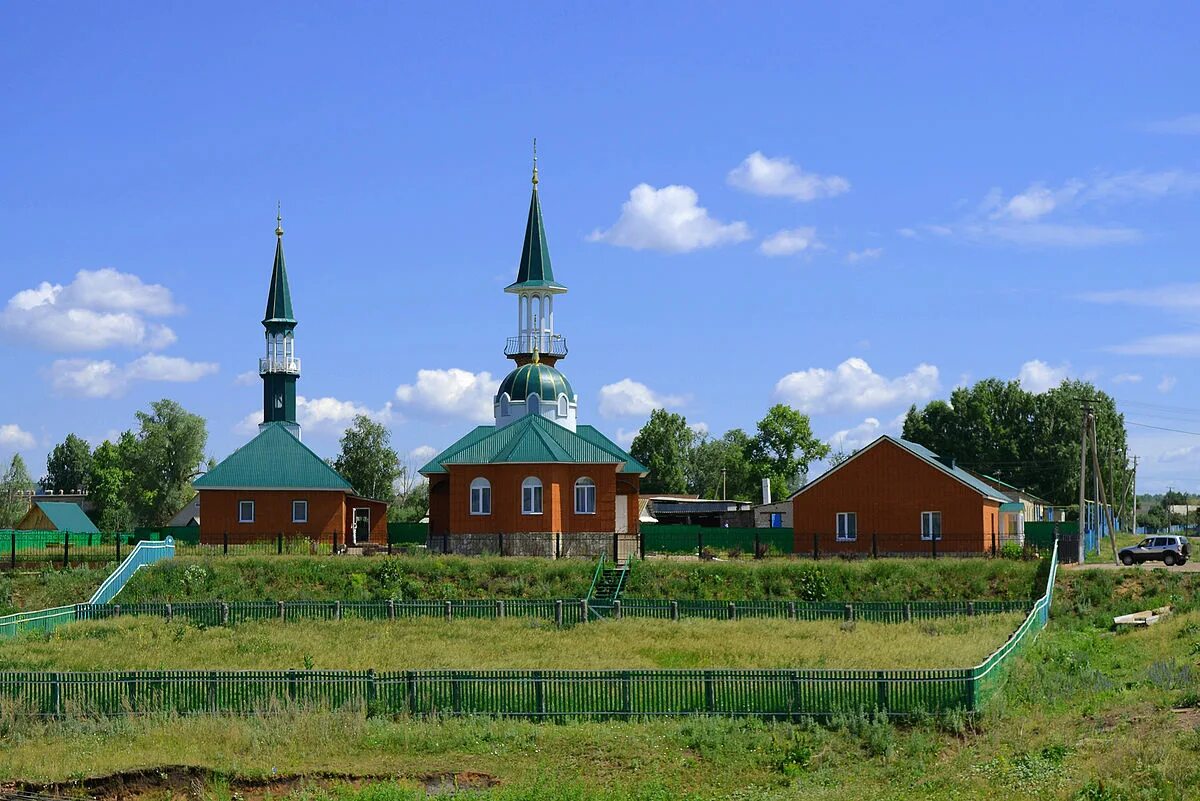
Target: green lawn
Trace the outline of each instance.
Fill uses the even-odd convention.
[[[48,634],[34,633],[0,643],[0,670],[43,671],[257,669],[472,669],[827,668],[964,668],[980,663],[1016,629],[1023,616],[1007,614],[903,624],[814,622],[770,620],[719,621],[630,619],[596,622],[559,630],[545,621],[416,619],[391,621],[257,622],[230,627],[201,628],[179,621],[134,617],[70,624]]]

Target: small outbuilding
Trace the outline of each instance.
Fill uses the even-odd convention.
[[[913,442],[884,435],[811,482],[791,497],[796,552],[810,552],[815,548],[827,553],[900,554],[929,552],[975,554],[989,552],[998,544],[1001,505],[1011,502],[1007,496],[952,462]]]
[[[15,526],[16,530],[27,531],[52,531],[69,533],[98,534],[99,530],[78,504],[70,502],[35,501],[29,510]]]

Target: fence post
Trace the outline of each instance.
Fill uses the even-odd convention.
[[[230,609],[228,603],[222,601],[221,606],[221,625],[225,626],[229,624],[229,615]]]
[[[876,671],[877,683],[877,709],[885,715],[888,711],[888,689],[885,671]]]
[[[165,617],[167,621],[173,621],[173,607],[171,603],[166,603],[165,608]]]
[[[495,608],[497,618],[504,618],[506,614],[505,604],[505,600],[498,600],[495,602],[496,610]]]
[[[797,617],[797,606],[795,601],[789,601],[787,605],[787,618],[794,621]]]
[[[69,558],[70,536],[69,532],[64,534],[64,544],[63,567],[64,571],[69,568]]]
[[[444,617],[446,621],[451,621],[453,618],[452,603],[450,600],[446,600],[444,604]]]
[[[972,601],[968,603],[968,616],[974,617],[976,614],[975,603]]]
[[[698,527],[697,534],[697,550],[698,558],[702,558],[703,550],[703,529]]]
[[[11,559],[10,564],[11,568],[15,570],[16,564],[16,545],[17,535],[15,529],[11,533]]]
[[[727,610],[727,616],[729,620],[736,620],[737,616],[736,606],[734,602],[730,601],[728,605]]]
[[[679,622],[679,605],[677,600],[671,600],[670,603],[670,619],[675,622]]]
[[[903,619],[905,623],[911,622],[912,618],[912,603],[905,603],[903,609]]]
[[[61,683],[61,674],[56,672],[52,674],[52,697],[53,713],[55,717],[61,716],[62,712]]]
[[[281,531],[277,536],[277,555],[282,555],[283,551],[283,535]]]
[[[376,675],[374,669],[368,669],[366,675],[367,715],[370,716],[373,714],[376,697]]]
[[[854,608],[853,604],[845,604],[844,609],[844,621],[852,621],[855,619],[855,615]]]
[[[639,559],[644,560],[645,558],[645,539],[644,534],[641,530],[639,524],[638,539],[638,543]]]
[[[285,621],[285,602],[281,600],[277,602],[277,606],[278,616],[280,621]]]
[[[116,547],[116,560],[119,564],[121,561],[121,536],[120,532],[115,533]]]
[[[612,557],[614,564],[618,561],[619,547],[619,537],[618,533],[614,531],[612,540],[613,550]]]
[[[587,599],[581,599],[580,604],[581,622],[585,623],[589,621],[589,608]]]
[[[936,534],[931,536],[931,542],[932,558],[937,559],[937,544],[938,538]]]
[[[229,532],[225,530],[223,538],[223,555],[228,555],[229,545]]]
[[[114,610],[114,617],[119,617],[121,613],[121,604],[115,604],[113,608]]]
[[[335,619],[339,621],[343,619],[343,611],[342,602],[339,600],[335,602]]]
[[[498,543],[498,550],[499,556],[504,557],[504,536],[502,532],[497,533]]]
[[[395,620],[395,603],[394,599],[387,599],[387,614],[388,620]]]
[[[533,674],[535,689],[536,711],[539,716],[544,716],[546,712],[546,704],[544,684],[541,671],[534,671]]]
[[[877,533],[873,532],[871,536],[872,558],[878,558],[878,552]]]
[[[813,534],[813,556],[814,560],[818,560],[820,555],[819,544],[819,535],[816,531]]]
[[[208,694],[208,702],[209,712],[213,714],[217,713],[217,675],[216,671],[209,671],[208,684],[207,688]]]
[[[443,533],[443,554],[449,554],[448,531]]]
[[[997,555],[998,551],[997,534],[993,531],[991,536],[992,542],[992,547],[991,549],[993,558]]]
[[[622,605],[621,600],[617,599],[613,601],[613,615],[614,619],[618,620],[622,619]]]
[[[339,532],[335,530],[332,535],[332,554],[335,555],[338,553],[338,540]]]
[[[563,624],[563,600],[555,600],[555,610],[554,614],[556,627],[561,628]]]
[[[714,679],[711,671],[705,670],[704,675],[705,707],[707,712],[710,714],[714,713],[716,705],[715,700],[715,690]]]

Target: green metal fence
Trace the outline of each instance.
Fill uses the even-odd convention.
[[[202,713],[269,714],[290,708],[358,707],[374,714],[473,715],[532,718],[631,718],[689,715],[722,715],[788,719],[860,710],[898,716],[959,710],[975,713],[998,690],[1014,659],[1046,625],[1057,568],[1057,544],[1050,559],[1046,590],[1008,641],[976,668],[961,670],[791,670],[415,671],[222,671],[0,672],[0,696],[8,700],[13,710],[35,715],[64,715],[161,713],[198,714]],[[279,613],[278,604],[245,605],[245,615]],[[339,604],[333,613],[345,615],[350,607]],[[311,607],[327,615],[327,604]],[[64,617],[76,615],[74,608],[65,608]],[[232,621],[232,604],[225,613]]]
[[[389,522],[387,526],[388,536],[388,543],[395,545],[411,544],[420,545],[425,545],[428,538],[428,524],[424,523]]]
[[[735,549],[754,555],[756,547],[768,548],[779,553],[789,554],[794,551],[794,537],[792,528],[724,528],[687,525],[643,524],[640,529],[645,553],[681,554],[694,553],[703,548],[725,551]]]

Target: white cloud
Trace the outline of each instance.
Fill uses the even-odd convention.
[[[31,433],[25,431],[16,424],[0,424],[0,447],[16,450],[23,450],[33,448],[37,442]]]
[[[675,407],[687,402],[685,397],[658,393],[641,383],[628,378],[603,386],[599,392],[599,413],[606,418],[649,415],[654,409]]]
[[[1200,356],[1200,333],[1175,333],[1149,336],[1124,344],[1107,348],[1112,352],[1128,355],[1175,356]]]
[[[1159,455],[1157,461],[1164,463],[1187,461],[1191,460],[1200,453],[1200,445],[1189,445],[1166,450]]]
[[[234,385],[245,386],[251,386],[257,384],[261,378],[260,374],[254,371],[247,371],[237,375],[234,380]]]
[[[748,155],[743,162],[728,173],[727,180],[731,186],[756,195],[785,197],[805,202],[824,197],[832,197],[849,191],[851,185],[845,178],[838,176],[823,176],[803,171],[786,157],[771,158],[758,151]]]
[[[1200,282],[1189,284],[1173,284],[1156,287],[1112,290],[1085,293],[1080,296],[1085,301],[1102,304],[1119,304],[1154,308],[1183,310],[1200,309]]]
[[[1021,367],[1018,373],[1017,379],[1023,388],[1027,391],[1035,393],[1042,393],[1061,384],[1067,378],[1069,371],[1069,365],[1065,364],[1054,366],[1036,359],[1025,362]]]
[[[409,451],[409,456],[412,460],[424,463],[438,454],[438,449],[428,445],[421,445]]]
[[[461,419],[479,423],[486,423],[494,420],[493,402],[498,382],[486,371],[477,374],[457,368],[444,369],[419,369],[415,384],[403,384],[397,387],[395,395],[402,408],[424,417],[445,420]]]
[[[904,238],[913,239],[919,239],[920,237],[919,233],[914,228],[908,227],[904,227],[897,230],[897,233]]]
[[[615,442],[627,451],[641,429],[626,430],[622,428],[618,428],[615,435]]]
[[[876,259],[882,256],[884,251],[883,248],[866,248],[860,251],[852,251],[846,254],[846,261],[851,264],[863,261]]]
[[[723,223],[709,216],[708,211],[698,205],[698,194],[688,186],[672,185],[657,189],[643,182],[631,190],[629,200],[623,204],[620,218],[606,231],[595,230],[588,240],[639,250],[648,249],[679,253],[744,241],[751,236],[749,228],[744,222]]]
[[[998,241],[1028,247],[1049,247],[1082,248],[1136,243],[1142,240],[1142,233],[1137,229],[1125,227],[1078,224],[1058,224],[1044,223],[1012,224],[991,223],[987,224],[970,224],[951,230],[951,234],[961,234],[967,238],[978,241]]]
[[[697,437],[707,437],[710,430],[709,425],[705,422],[699,421],[701,422],[690,423],[689,427]]]
[[[70,284],[63,285],[44,282],[34,288],[21,291],[12,296],[0,315],[0,326],[14,336],[50,350],[69,351],[97,350],[113,347],[154,349],[164,347],[175,341],[175,333],[165,325],[147,321],[144,317],[177,314],[180,310],[173,300],[170,291],[161,285],[145,284],[136,276],[106,268],[96,271],[80,270]]]
[[[392,405],[389,401],[380,409],[374,410],[364,405],[351,401],[344,401],[333,397],[309,398],[298,396],[296,403],[297,422],[303,430],[318,432],[340,432],[350,425],[356,416],[364,415],[378,422],[386,423],[392,419]],[[258,410],[247,414],[235,427],[235,432],[248,435],[256,433],[263,420],[262,410]]]
[[[122,367],[109,360],[65,359],[55,360],[45,371],[55,391],[65,395],[93,398],[110,398],[122,396],[132,383],[147,381],[182,383],[194,382],[219,370],[217,363],[194,362],[181,357],[171,357],[147,353]]]
[[[1183,114],[1178,117],[1154,121],[1145,126],[1148,131],[1155,133],[1182,135],[1200,135],[1200,113]]]
[[[1165,394],[1170,392],[1174,388],[1177,383],[1177,378],[1173,376],[1163,376],[1161,381],[1157,385],[1158,392]]]
[[[853,356],[840,364],[833,370],[817,368],[787,374],[776,383],[775,396],[807,413],[817,413],[882,407],[890,404],[922,401],[931,397],[939,388],[938,367],[923,363],[904,375],[890,379],[874,372],[866,361]]]
[[[992,212],[992,218],[1007,218],[1023,221],[1036,220],[1074,199],[1082,188],[1082,183],[1073,181],[1056,190],[1052,190],[1040,183],[1032,185],[1023,192],[1013,196],[998,209]]]
[[[791,229],[783,229],[773,234],[762,242],[759,247],[759,251],[763,254],[771,257],[792,255],[812,249],[818,249],[822,246],[816,236],[816,231],[814,227],[799,227]]]
[[[842,451],[848,453],[866,446],[884,434],[898,434],[901,430],[905,416],[903,413],[885,424],[875,417],[868,417],[861,423],[851,428],[837,431],[829,439],[827,443],[833,451]]]
[[[1135,383],[1140,383],[1143,379],[1142,375],[1134,373],[1122,373],[1115,375],[1112,379],[1113,384]]]

